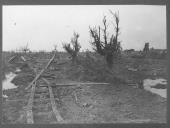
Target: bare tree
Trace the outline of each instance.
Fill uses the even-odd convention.
[[[119,34],[120,36],[119,19],[119,13],[113,13],[111,10],[110,12],[112,15],[114,19],[115,23],[114,28],[115,34],[112,34],[110,38],[110,40],[107,32],[108,28],[108,24],[107,23],[106,16],[104,16],[103,20],[103,24],[104,28],[102,29],[103,31],[103,39],[102,41],[100,36],[101,32],[101,28],[99,25],[98,30],[96,27],[90,28],[92,27],[89,27],[90,31],[90,34],[93,39],[93,42],[91,42],[93,46],[93,49],[98,53],[103,56],[105,56],[107,64],[109,65],[107,66],[111,68],[113,64],[113,60],[118,58],[120,56],[121,52],[121,48],[120,41],[118,39]]]
[[[77,58],[78,52],[79,52],[81,47],[79,43],[78,42],[79,34],[74,32],[73,37],[72,39],[71,37],[71,43],[67,43],[63,44],[63,47],[66,51],[67,52],[71,55],[72,61],[74,64],[77,60]]]
[[[21,52],[22,52],[26,53],[31,51],[28,47],[28,42],[25,46],[21,47]]]
[[[54,44],[54,51],[57,51],[57,46],[58,45]]]

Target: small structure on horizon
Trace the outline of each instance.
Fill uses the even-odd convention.
[[[149,42],[145,43],[145,45],[143,51],[144,53],[148,53],[149,51]]]

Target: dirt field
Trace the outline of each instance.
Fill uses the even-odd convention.
[[[142,80],[148,78],[167,78],[166,65],[166,59],[139,59],[128,57],[123,57],[114,65],[113,69],[107,69],[105,62],[102,57],[93,53],[82,53],[79,57],[77,64],[73,65],[69,59],[67,54],[63,53],[58,53],[54,61],[48,69],[42,76],[48,80],[53,85],[52,89],[54,96],[57,108],[63,120],[60,122],[56,120],[51,108],[48,91],[47,87],[36,88],[36,94],[34,98],[33,114],[35,123],[74,123],[166,123],[166,98],[163,98],[156,94],[153,94],[140,88],[129,86],[129,83],[138,83]],[[3,57],[3,74],[10,72],[14,72],[16,67],[19,67],[21,70],[13,80],[12,82],[19,87],[15,89],[5,90],[4,89],[3,94],[7,94],[8,98],[3,98],[3,123],[26,123],[26,117],[25,108],[28,103],[28,101],[30,94],[30,90],[24,90],[35,77],[35,72],[24,64],[8,64],[7,61],[12,55],[6,53]],[[36,72],[40,72],[42,68],[47,64],[48,60],[52,57],[52,53],[48,54],[37,53],[26,55],[25,57],[30,66],[35,68]],[[91,85],[69,86],[57,86],[56,83],[73,83],[84,82],[104,82],[111,83],[108,85]],[[137,72],[127,70],[130,67],[138,70]],[[43,85],[43,81],[39,80],[39,85]]]

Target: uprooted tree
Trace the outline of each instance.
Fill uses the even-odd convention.
[[[90,34],[93,39],[93,43],[92,41],[91,43],[95,51],[101,55],[105,57],[108,67],[112,67],[114,60],[115,60],[120,57],[121,52],[121,48],[120,41],[118,39],[119,34],[120,36],[119,19],[119,13],[113,13],[111,10],[110,12],[113,17],[115,22],[114,25],[114,31],[115,33],[111,35],[111,36],[109,39],[108,32],[108,26],[106,18],[106,16],[104,16],[103,20],[103,24],[104,28],[101,28],[99,25],[98,30],[96,27],[90,28],[92,27],[89,27],[90,31]],[[103,37],[103,41],[101,38],[101,31],[102,29]]]
[[[72,39],[71,37],[71,42],[69,43],[65,43],[64,42],[63,47],[66,51],[67,52],[71,55],[72,61],[74,64],[77,60],[77,58],[78,52],[79,52],[81,47],[79,43],[78,42],[79,34],[74,32]]]

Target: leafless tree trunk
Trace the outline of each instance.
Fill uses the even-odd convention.
[[[119,13],[113,13],[111,10],[110,12],[112,15],[114,19],[115,23],[114,28],[115,32],[116,33],[111,35],[110,40],[108,40],[109,38],[107,31],[108,27],[107,20],[106,21],[106,16],[104,16],[103,21],[103,27],[104,25],[103,32],[103,42],[100,38],[100,28],[101,28],[99,25],[99,31],[97,31],[96,27],[90,28],[92,27],[89,27],[90,31],[90,34],[93,39],[92,45],[95,47],[93,47],[96,52],[103,56],[105,56],[107,64],[109,65],[107,66],[111,68],[113,64],[113,60],[118,58],[121,53],[121,48],[120,41],[118,39],[119,34],[120,36],[119,19]]]
[[[21,47],[21,51],[25,53],[26,55],[26,53],[31,51],[28,47],[28,42],[27,45],[23,47]]]

